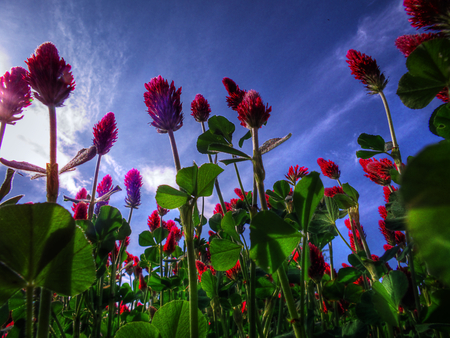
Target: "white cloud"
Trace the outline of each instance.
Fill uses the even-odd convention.
[[[144,190],[150,193],[156,194],[156,191],[159,185],[164,185],[162,184],[168,185],[173,187],[177,187],[175,178],[177,173],[173,167],[167,167],[155,165],[151,165],[149,166],[144,166],[140,171],[143,178],[144,182],[143,186]]]

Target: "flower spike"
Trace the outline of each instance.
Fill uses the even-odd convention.
[[[17,115],[22,113],[23,108],[28,107],[32,101],[30,88],[26,80],[27,71],[21,67],[13,67],[10,72],[7,71],[0,79],[0,121],[9,124],[14,125],[19,120],[23,118],[24,115],[18,116]]]
[[[115,119],[114,113],[109,112],[94,126],[93,131],[94,138],[93,143],[97,148],[97,153],[100,155],[104,155],[109,152],[114,143],[117,141],[118,135],[118,130]]]
[[[340,173],[341,173],[338,166],[332,161],[331,160],[327,161],[320,157],[317,161],[318,165],[319,165],[324,176],[337,180],[340,178]]]
[[[133,168],[126,174],[124,183],[126,187],[127,192],[127,196],[125,200],[126,206],[130,208],[137,209],[140,204],[141,206],[140,197],[140,189],[143,185],[141,173],[138,170]]]
[[[243,90],[242,91],[239,87],[234,81],[229,78],[225,77],[222,81],[229,95],[226,99],[228,107],[229,107],[236,111],[239,105],[242,101],[247,91]]]
[[[267,105],[269,104],[264,105],[261,98],[259,93],[254,90],[249,90],[245,95],[242,101],[237,108],[238,114],[238,118],[241,122],[241,125],[249,129],[254,128],[261,128],[262,125],[265,124],[270,116],[270,113],[272,108]]]
[[[207,100],[201,94],[197,94],[191,104],[191,112],[192,110],[191,116],[193,116],[197,122],[206,122],[208,119],[211,112],[210,106]]]

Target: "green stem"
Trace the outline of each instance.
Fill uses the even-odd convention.
[[[52,297],[52,291],[42,287],[41,289],[40,302],[39,315],[39,319],[37,337],[40,338],[44,338],[48,337],[50,318],[51,305]]]
[[[305,305],[306,283],[307,277],[306,260],[307,254],[306,256],[306,251],[308,247],[308,240],[305,232],[303,237],[302,246],[301,257],[301,261],[300,288],[300,322],[302,325],[302,331],[303,337],[306,337],[306,332],[304,327],[305,319]]]
[[[177,148],[173,132],[172,130],[168,130],[168,133],[172,149],[174,160],[175,165],[177,172],[181,169],[181,166]]]
[[[34,285],[31,284],[26,287],[27,306],[26,309],[27,318],[26,325],[26,337],[33,337],[33,303]]]
[[[330,264],[330,270],[331,280],[333,280],[336,278],[334,270],[333,250],[332,244],[331,240],[328,244],[329,248]],[[334,325],[337,327],[339,325],[339,321],[338,306],[337,301],[333,302],[333,307],[334,311],[333,315]]]
[[[60,337],[65,338],[66,338],[66,336],[63,328],[57,316],[53,311],[52,309],[51,314],[52,318],[53,318],[57,325],[61,335]]]
[[[48,106],[49,111],[50,133],[50,162],[47,166],[47,201],[55,204],[58,196],[59,184],[59,180],[57,160],[57,126],[56,111],[55,106],[50,105],[52,106]],[[50,318],[50,315],[47,317]]]
[[[6,123],[5,121],[1,121],[0,128],[0,148],[1,150],[2,143],[4,136],[6,127]]]
[[[285,296],[286,301],[291,320],[293,321],[293,325],[294,333],[297,338],[301,337],[305,337],[304,332],[303,321],[299,317],[296,308],[294,299],[289,285],[289,281],[286,273],[284,264],[277,270],[277,274],[281,284],[281,287]]]
[[[95,202],[94,204],[95,198],[96,190],[98,179],[99,171],[101,160],[102,155],[98,155],[96,167],[94,177],[93,184],[91,192],[91,200],[89,204],[88,215],[88,219],[91,220],[94,212]]]
[[[241,191],[244,196],[244,201],[246,204],[249,211],[250,211],[250,206],[248,202],[246,194],[241,180],[238,168],[236,163],[234,163],[235,170],[237,177],[238,181]]]
[[[279,298],[278,303],[279,306],[278,311],[278,318],[277,323],[276,334],[277,336],[280,335],[281,331],[281,327],[283,315],[283,305],[284,295],[282,291],[281,294],[281,298]]]
[[[111,337],[113,328],[112,328],[115,315],[115,295],[116,275],[117,267],[115,254],[114,249],[111,253],[112,271],[111,270],[110,283],[110,290],[109,305],[108,303],[109,309],[108,321],[107,332],[107,338]]]
[[[418,294],[418,290],[416,280],[415,266],[414,263],[413,250],[411,249],[408,255],[408,260],[411,274],[411,278],[414,296],[416,308],[417,310],[418,318],[420,318],[421,311],[420,306],[420,299]],[[411,243],[411,239],[409,233],[409,231],[405,231],[406,238],[408,244]]]
[[[80,334],[80,316],[81,306],[83,294],[80,294],[76,296],[75,313],[75,318],[73,322],[73,337],[75,338],[79,338]]]
[[[256,265],[254,261],[250,259],[250,277],[249,292],[249,296],[247,304],[248,312],[247,310],[249,325],[249,338],[256,338],[256,314],[257,316],[256,309],[256,287],[255,289],[256,281]]]

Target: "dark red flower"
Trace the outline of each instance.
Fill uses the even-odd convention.
[[[421,33],[423,34],[405,35],[401,36],[396,39],[395,42],[396,47],[403,53],[406,58],[421,44],[426,41],[427,41],[442,37],[442,34],[438,33]]]
[[[109,112],[94,126],[93,131],[94,138],[93,139],[93,143],[97,148],[97,153],[100,155],[104,155],[109,152],[114,143],[117,141],[118,135],[118,130],[115,119],[114,113]]]
[[[87,199],[87,191],[83,186],[77,193],[75,197],[75,199]],[[77,204],[78,203],[73,203],[72,207],[72,211],[76,212],[75,211]]]
[[[308,270],[308,274],[310,278],[314,280],[316,283],[320,282],[324,274],[325,270],[325,263],[324,258],[321,251],[314,244],[310,243],[308,243],[310,251],[310,260],[311,264]]]
[[[380,215],[383,219],[384,220],[386,220],[387,216],[387,211],[385,206],[379,206],[378,210]]]
[[[219,213],[223,216],[224,216],[224,212],[223,211],[220,203],[217,203],[213,212],[213,214],[215,214]],[[232,205],[230,203],[226,202],[224,202],[226,208],[226,212],[227,212],[232,210]]]
[[[405,8],[406,13],[412,17],[407,20],[411,23],[411,26],[417,28],[415,29],[423,28],[427,30],[439,30],[442,22],[442,15],[446,15],[450,9],[450,2],[447,0],[404,0],[403,4]]]
[[[112,188],[112,178],[110,175],[106,175],[98,185],[96,190],[97,192],[97,198],[101,197],[109,192]],[[95,213],[98,214],[100,209],[102,205],[108,205],[109,201],[107,200],[105,201],[100,201],[96,203],[95,208]]]
[[[325,261],[325,274],[326,274],[331,277],[331,266],[327,263]],[[336,278],[337,274],[337,273],[335,269],[333,269],[334,275]]]
[[[295,249],[293,255],[292,260],[293,260],[297,263],[299,262],[297,261],[301,258],[300,257],[298,250]]]
[[[346,56],[348,60],[346,62],[348,63],[353,75],[354,75],[355,79],[360,80],[366,87],[370,94],[377,94],[381,92],[385,87],[388,81],[385,78],[384,74],[381,73],[376,61],[369,56],[365,55],[358,51],[352,49],[348,51]]]
[[[17,115],[22,113],[23,108],[28,107],[32,101],[30,88],[26,79],[27,73],[25,69],[21,67],[13,67],[10,72],[7,71],[0,79],[0,121],[9,124],[14,125],[19,120],[23,118],[23,115],[17,116]]]
[[[174,221],[172,220],[168,220],[166,224],[166,222],[163,223],[163,227],[167,229],[168,231],[172,231],[170,230],[174,227],[176,227],[176,225]]]
[[[328,197],[333,197],[337,194],[344,194],[344,193],[343,189],[339,186],[335,186],[330,188],[325,188],[324,191],[324,195]]]
[[[383,190],[385,202],[388,203],[389,203],[389,198],[392,193],[389,186],[383,186]],[[393,190],[394,191],[398,191],[398,188],[394,187],[391,186],[391,187]]]
[[[234,280],[236,279],[240,270],[240,265],[239,260],[238,260],[235,266],[232,268],[226,271],[226,275],[229,279]]]
[[[400,231],[395,231],[395,243],[398,245],[405,245],[406,243],[406,241],[405,234]]]
[[[324,175],[332,179],[339,179],[340,175],[340,171],[338,166],[332,161],[331,160],[327,161],[322,158],[318,158],[317,162],[320,167],[323,174]]]
[[[176,235],[174,232],[170,231],[165,243],[163,247],[163,252],[167,254],[168,255],[172,254],[175,251],[177,243],[175,242],[177,242],[175,237]]]
[[[160,217],[157,210],[154,210],[150,216],[148,218],[147,223],[150,230],[152,232],[156,229],[160,227]]]
[[[308,168],[301,166],[303,167],[299,167],[299,165],[294,166],[296,167],[290,166],[288,173],[285,176],[288,181],[293,185],[295,185],[298,180],[302,178],[308,174]]]
[[[50,42],[46,42],[39,46],[33,55],[25,61],[29,67],[28,82],[34,91],[34,96],[45,105],[50,106],[61,107],[75,87],[75,83],[71,71],[71,66],[65,62],[63,58],[60,59],[57,48]]]
[[[197,94],[191,104],[191,112],[192,110],[191,116],[193,116],[197,122],[206,122],[208,119],[211,112],[210,106],[207,100],[201,94]]]
[[[259,93],[254,90],[249,90],[245,95],[242,101],[239,105],[237,109],[238,114],[238,118],[241,122],[241,125],[249,129],[254,128],[260,128],[264,124],[265,124],[270,116],[271,108],[267,103],[265,107],[263,103]]]
[[[384,186],[388,186],[391,182],[391,177],[389,171],[395,168],[393,163],[388,159],[384,159],[378,160],[374,158],[369,159],[360,159],[359,162],[366,173],[364,176],[368,178],[375,183]]]
[[[383,245],[383,249],[386,251],[392,248],[393,248],[393,246],[388,244],[384,244],[386,245]]]
[[[157,204],[157,209],[159,216],[163,217],[164,216],[171,210],[163,208],[158,205]]]
[[[446,103],[450,102],[449,94],[449,90],[448,87],[444,87],[444,89],[437,94],[436,97]]]
[[[140,273],[139,276],[139,290],[142,290],[143,291],[147,289],[147,284],[144,277],[142,273]]]
[[[127,196],[125,199],[126,207],[137,209],[140,204],[140,189],[143,185],[141,173],[138,170],[133,168],[125,175],[125,179],[124,183],[126,187],[127,192]]]
[[[203,273],[207,271],[209,267],[202,262],[197,260],[196,259],[195,265],[196,263],[196,268],[198,272],[198,278],[201,283],[201,277]]]
[[[392,231],[386,228],[386,226],[385,221],[381,220],[378,223],[380,232],[382,233],[388,245],[394,246],[396,245],[396,241],[395,232]]]
[[[232,80],[226,77],[222,79],[222,81],[229,95],[226,99],[228,107],[232,108],[233,110],[237,111],[237,108],[242,101],[246,93],[246,91],[245,90],[241,90],[237,84]]]
[[[244,201],[245,199],[244,193],[246,196],[250,193],[246,192],[243,193],[241,189],[237,188],[235,189],[234,190],[234,191],[239,198]]]
[[[146,91],[144,94],[144,101],[148,109],[148,112],[153,121],[151,125],[157,128],[158,133],[166,133],[170,130],[175,132],[183,126],[183,121],[182,104],[180,101],[181,87],[176,90],[173,80],[169,86],[167,79],[166,81],[160,76],[153,78],[150,82],[145,84]]]
[[[80,203],[76,204],[76,209],[75,207],[73,218],[76,220],[86,220],[88,215],[87,212],[88,212],[88,208],[87,204],[83,202],[78,202]]]

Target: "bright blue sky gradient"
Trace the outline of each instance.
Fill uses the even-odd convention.
[[[184,126],[175,134],[183,167],[207,162],[207,157],[197,152],[195,143],[202,127],[190,116],[190,103],[199,92],[211,103],[212,115],[223,115],[236,124],[234,144],[248,131],[239,125],[236,113],[227,107],[221,78],[230,77],[243,89],[255,89],[273,109],[268,124],[260,129],[260,142],[292,133],[290,140],[263,157],[266,170],[266,190],[285,176],[290,165],[306,166],[311,171],[320,171],[316,158],[331,159],[340,166],[342,183],[348,182],[360,192],[361,218],[372,254],[382,255],[385,242],[378,229],[378,206],[383,204],[382,188],[365,178],[355,155],[358,135],[362,133],[377,134],[391,140],[381,98],[367,95],[362,84],[352,76],[344,57],[349,49],[355,49],[374,57],[390,82],[385,91],[392,112],[398,140],[404,160],[438,139],[428,131],[428,118],[439,102],[435,101],[422,111],[414,111],[404,107],[395,93],[400,78],[406,71],[404,56],[395,48],[394,41],[399,35],[416,33],[408,22],[401,0],[357,0],[317,2],[295,1],[110,1],[0,1],[0,75],[14,66],[26,67],[24,62],[42,42],[51,41],[71,66],[77,87],[63,108],[57,109],[59,140],[58,161],[62,167],[79,149],[92,145],[92,126],[110,111],[115,113],[119,131],[118,141],[103,159],[99,179],[108,174],[124,189],[123,177],[130,168],[139,169],[145,178],[141,207],[133,214],[130,253],[139,254],[144,250],[137,245],[138,234],[147,228],[147,218],[156,207],[155,190],[160,183],[175,185],[175,172],[168,136],[156,133],[143,101],[144,84],[158,74],[182,87]],[[49,157],[48,114],[46,108],[36,100],[25,112],[25,118],[6,130],[1,156],[10,160],[28,161],[44,167]],[[74,195],[82,186],[90,192],[95,164],[94,160],[61,178],[60,203],[69,209],[71,204],[62,201],[62,194]],[[46,200],[45,180],[30,181],[27,176],[16,176],[11,196],[25,192],[24,201],[42,202]],[[226,200],[236,197],[233,191],[238,185],[233,168],[229,167],[218,177]],[[338,236],[334,243],[337,263],[345,262],[349,252]],[[252,190],[251,164],[247,163],[239,165],[246,190]],[[124,207],[125,190],[113,196],[110,204],[120,208],[126,218],[129,212]],[[206,214],[211,215],[218,198],[214,196],[206,201]],[[322,176],[325,187],[335,186],[334,181]],[[250,154],[251,142],[247,141],[243,149]],[[166,217],[174,218],[178,213],[172,210]],[[0,169],[0,177],[4,177],[5,167]],[[342,221],[338,226],[347,234]]]

